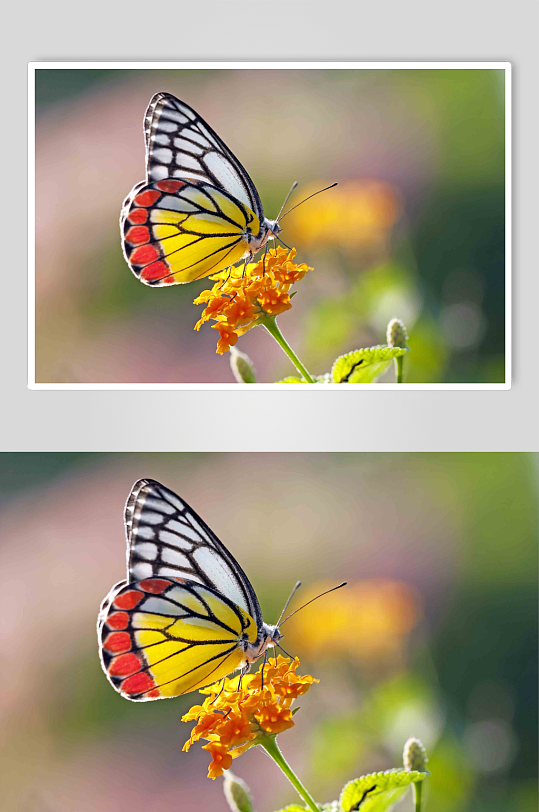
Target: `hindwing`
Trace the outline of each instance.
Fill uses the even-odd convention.
[[[245,232],[258,233],[260,223],[252,210],[223,191],[205,182],[167,179],[148,184],[138,183],[124,202],[121,217],[122,242],[125,258],[134,274],[148,285],[157,286],[188,282],[218,271],[239,261],[249,251]]]
[[[98,621],[98,632],[102,665],[110,682],[125,698],[141,701],[173,697],[209,685],[234,671],[242,664],[244,653],[243,643],[256,641],[258,632],[255,621],[241,608],[214,590],[202,584],[165,578],[147,578],[117,584],[103,602]]]

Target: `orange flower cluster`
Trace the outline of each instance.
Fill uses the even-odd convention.
[[[270,661],[253,675],[245,675],[239,691],[238,686],[239,677],[226,678],[222,692],[218,683],[200,691],[208,695],[202,705],[196,705],[182,717],[183,721],[196,720],[196,724],[183,748],[186,752],[195,741],[205,739],[209,742],[202,748],[209,751],[212,757],[207,776],[214,779],[231,766],[232,760],[257,743],[262,737],[274,735],[294,726],[291,707],[293,700],[306,692],[313,683],[319,681],[310,676],[298,676],[295,672],[300,663],[298,657],[292,661],[279,655],[276,661]]]
[[[209,319],[216,321],[212,328],[218,330],[220,337],[217,346],[217,353],[222,354],[236,344],[238,337],[253,327],[266,315],[277,315],[291,308],[291,304],[289,291],[293,284],[302,279],[306,272],[313,269],[305,264],[298,265],[293,262],[296,253],[295,249],[288,250],[278,247],[268,251],[265,260],[247,264],[245,271],[243,265],[226,270],[210,277],[215,283],[211,290],[205,290],[194,300],[195,304],[207,304],[195,327],[197,331]]]

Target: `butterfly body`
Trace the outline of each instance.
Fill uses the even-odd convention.
[[[128,578],[114,586],[102,603],[98,619],[98,633],[101,662],[110,683],[126,698],[141,701],[177,696],[212,683],[238,669],[244,671],[272,645],[277,644],[281,637],[278,627],[264,623],[254,590],[238,563],[197,514],[171,491],[153,480],[140,480],[134,485],[126,505],[125,516]]]
[[[144,118],[146,153],[146,180],[136,185],[123,203],[120,221],[124,256],[134,274],[145,284],[156,286],[189,282],[222,270],[243,259],[250,259],[281,231],[278,221],[266,219],[257,190],[245,169],[220,138],[193,109],[170,94],[158,93],[151,100]]]

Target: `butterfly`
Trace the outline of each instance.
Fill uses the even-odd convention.
[[[277,646],[281,637],[278,625],[269,625],[263,621],[258,599],[245,573],[232,555],[203,521],[181,498],[155,480],[141,479],[134,484],[125,506],[125,526],[127,541],[127,579],[116,584],[102,603],[98,619],[98,635],[101,664],[114,689],[127,699],[141,701],[173,697],[211,684],[239,669],[245,674],[253,662],[265,653],[268,645]]]
[[[218,272],[244,259],[246,263],[282,231],[277,220],[266,219],[256,187],[244,167],[214,131],[192,108],[169,93],[158,93],[151,99],[144,118],[144,127],[146,151],[146,180],[135,185],[123,204],[120,220],[124,256],[134,274],[145,284],[155,286],[186,283]]]

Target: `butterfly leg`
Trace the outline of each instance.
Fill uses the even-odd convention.
[[[250,668],[250,663],[245,663],[247,664],[243,667],[241,669],[239,678],[237,691],[239,692],[241,689],[242,682],[243,678],[248,672]]]
[[[245,258],[244,266],[242,276],[242,278],[244,278],[246,274],[246,270],[248,262],[252,259],[252,255]]]
[[[290,251],[292,250],[280,237],[276,237],[276,238],[286,249]]]
[[[269,242],[267,242],[266,245],[263,257],[263,276],[265,276],[265,265],[266,257],[268,252],[269,246]]]
[[[221,686],[219,691],[210,704],[210,705],[215,703],[216,701],[221,695],[224,689],[225,685],[225,678],[222,678]]]
[[[263,690],[264,684],[264,669],[268,659],[268,653],[267,648],[264,653],[264,658],[261,671],[261,691]]]
[[[295,658],[282,648],[283,647],[279,644],[277,644],[277,647],[282,650],[284,654],[291,659],[295,659]]]
[[[231,265],[226,269],[224,270],[228,270],[228,274],[227,278],[223,280],[222,284],[220,285],[219,290],[229,281],[231,275],[232,269],[233,266]]]

